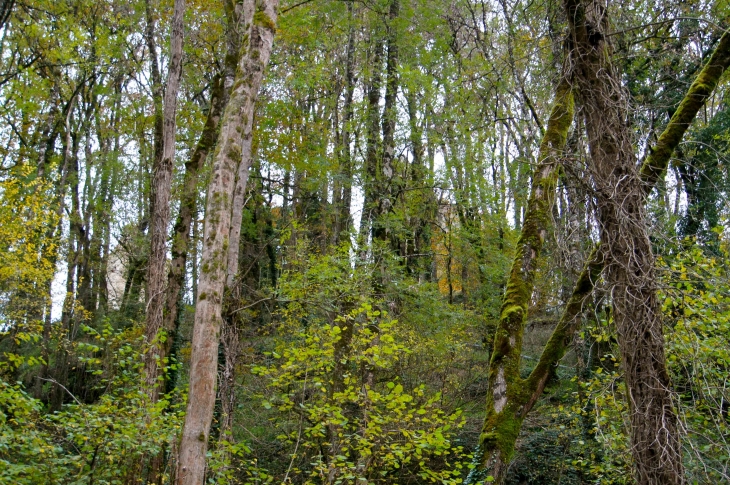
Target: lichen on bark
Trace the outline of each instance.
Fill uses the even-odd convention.
[[[184,426],[182,432],[178,457],[177,483],[181,485],[197,485],[204,482],[207,444],[214,408],[218,352],[222,314],[222,297],[225,285],[233,200],[236,177],[240,163],[242,140],[250,136],[250,121],[243,126],[243,115],[253,120],[254,105],[272,49],[274,30],[267,28],[253,28],[247,45],[243,45],[236,76],[245,82],[234,82],[229,103],[220,122],[221,126],[208,193],[201,265],[205,270],[200,276],[199,291],[206,294],[205,300],[199,298],[195,311],[190,363],[190,387]],[[268,18],[275,23],[278,0],[264,0],[262,8]],[[242,11],[253,13],[253,0],[246,0]]]

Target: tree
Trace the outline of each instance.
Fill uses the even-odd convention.
[[[589,0],[569,0],[579,22],[559,3],[375,0],[365,3],[290,0],[272,22],[265,0],[187,1],[175,117],[169,116],[171,45],[178,37],[168,26],[181,20],[171,1],[24,0],[0,3],[3,41],[0,45],[0,220],[0,462],[0,479],[20,483],[205,481],[219,483],[462,483],[467,469],[464,457],[475,451],[473,482],[577,485],[581,483],[624,484],[646,471],[646,458],[632,459],[632,414],[634,436],[651,435],[651,420],[640,419],[626,397],[651,392],[625,356],[647,342],[624,338],[634,324],[652,329],[654,351],[637,351],[661,371],[661,328],[678,436],[685,482],[722,482],[727,479],[727,381],[728,273],[721,264],[728,253],[727,216],[728,87],[721,82],[730,58],[730,39],[712,23],[728,17],[726,5],[697,0],[636,1],[602,10]],[[169,271],[164,278],[168,223],[155,222],[163,205],[175,212]],[[633,262],[620,250],[631,244],[646,279],[638,283],[621,268]],[[633,291],[654,306],[625,314]],[[629,205],[636,223],[615,228]],[[163,322],[156,328],[160,300],[154,287],[164,289]],[[163,151],[174,146],[176,152],[162,168]],[[626,178],[611,180],[617,166]]]
[[[521,357],[522,335],[527,317],[527,310],[532,294],[537,262],[551,222],[550,208],[554,203],[561,156],[573,118],[573,92],[568,78],[564,76],[557,85],[553,109],[541,145],[539,158],[540,162],[533,175],[531,195],[502,305],[499,323],[495,333],[494,350],[490,358],[488,409],[480,441],[480,465],[491,472],[498,483],[502,483],[506,474],[506,469],[514,451],[514,446],[521,422],[520,414],[525,403],[525,396],[528,391],[520,376],[519,362]],[[475,480],[475,473],[470,480]]]
[[[542,393],[554,367],[560,362],[573,340],[573,334],[579,327],[579,318],[585,308],[585,304],[604,268],[604,255],[601,250],[594,248],[587,260],[559,321],[538,362],[528,378],[515,387],[518,391],[504,393],[506,413],[502,415],[495,407],[493,398],[488,400],[488,408],[484,428],[485,435],[480,438],[480,449],[477,456],[485,470],[494,474],[498,483],[504,479],[504,467],[512,453],[524,418],[531,410]],[[701,71],[684,97],[669,123],[652,148],[640,171],[644,194],[648,195],[665,173],[671,156],[696,115],[717,85],[722,74],[730,64],[730,35],[724,34],[709,60]],[[532,293],[531,288],[528,294],[521,294],[524,309]],[[511,420],[510,426],[497,426],[498,422]],[[508,390],[515,384],[505,380],[504,387]],[[528,209],[526,221],[532,219],[532,211]],[[520,260],[519,252],[514,264]],[[520,355],[520,346],[515,354]]]
[[[150,254],[148,261],[146,320],[145,334],[150,347],[146,357],[145,368],[147,383],[152,401],[156,401],[164,390],[164,382],[159,381],[160,371],[167,356],[161,350],[166,348],[162,341],[171,336],[160,332],[166,329],[164,325],[165,294],[168,227],[170,215],[170,196],[175,153],[176,116],[177,100],[182,69],[183,37],[183,26],[185,7],[185,0],[175,0],[171,28],[170,57],[162,118],[162,148],[159,157],[155,154],[151,192]],[[157,52],[153,51],[149,54],[156,59]],[[153,60],[153,65],[157,64],[157,60]],[[152,41],[150,48],[155,47]]]
[[[184,485],[203,484],[205,472],[206,452],[214,405],[223,295],[227,273],[227,259],[232,216],[231,212],[237,173],[246,175],[249,167],[239,168],[240,163],[250,163],[250,157],[242,161],[242,146],[250,142],[255,103],[265,68],[270,57],[276,26],[278,0],[267,0],[255,9],[252,2],[245,2],[240,26],[248,37],[248,43],[244,42],[236,76],[228,104],[222,118],[208,193],[200,277],[193,335],[190,370],[190,389],[177,466],[177,483]]]

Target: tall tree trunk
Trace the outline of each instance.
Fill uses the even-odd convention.
[[[227,270],[226,283],[223,299],[221,343],[219,354],[218,399],[220,403],[219,441],[233,442],[233,417],[235,402],[235,370],[241,347],[236,315],[231,312],[235,304],[235,300],[239,299],[241,286],[236,280],[239,270],[239,262],[243,211],[250,168],[253,160],[253,142],[252,138],[255,113],[255,107],[243,121],[243,135],[241,147],[241,158],[238,166],[231,210],[230,231],[228,241]],[[243,35],[251,35],[253,18],[255,14],[255,4],[244,4],[240,13],[243,25],[250,27]]]
[[[366,135],[366,152],[365,156],[363,184],[364,199],[359,231],[359,244],[360,259],[365,260],[367,253],[367,245],[373,221],[377,207],[378,154],[380,146],[380,94],[382,78],[381,70],[383,45],[379,37],[371,40],[372,44],[369,62],[369,66],[371,71],[369,80],[365,90],[367,94]]]
[[[519,373],[523,332],[527,316],[527,311],[532,295],[538,260],[551,223],[550,209],[554,202],[561,156],[573,118],[573,96],[569,80],[563,76],[557,86],[551,115],[540,148],[538,163],[532,178],[532,189],[525,218],[502,305],[491,358],[489,374],[489,391],[487,399],[487,412],[480,440],[480,449],[477,455],[478,465],[467,479],[467,483],[476,483],[490,474],[495,477],[495,483],[503,483],[507,467],[513,454],[516,435],[519,431],[518,417],[522,403],[521,396],[524,384]]]
[[[413,254],[408,254],[407,268],[421,281],[429,281],[431,277],[431,268],[433,264],[433,256],[431,252],[431,227],[435,221],[437,209],[434,191],[431,187],[430,173],[426,164],[425,155],[426,151],[423,138],[423,127],[426,123],[426,119],[419,125],[416,92],[410,89],[406,95],[409,119],[411,149],[413,158],[411,166],[411,183],[416,193],[415,210],[412,217],[413,243]]]
[[[253,157],[252,148],[252,137],[255,113],[255,109],[252,108],[251,112],[245,114],[242,122],[243,136],[241,140],[240,153],[241,158],[236,175],[236,179],[231,210],[231,219],[229,232],[226,287],[233,288],[235,277],[238,271],[238,264],[240,248],[240,239],[243,209],[245,202],[246,188],[248,180],[249,172]],[[242,13],[242,24],[250,27],[242,34],[250,36],[254,34],[253,30],[258,27],[254,26],[252,22],[257,13],[253,4],[245,3]]]
[[[58,259],[57,241],[61,236],[63,228],[63,214],[64,210],[66,185],[69,166],[68,149],[63,149],[62,160],[59,167],[60,177],[55,188],[56,224],[48,228],[44,238],[46,242],[40,253],[46,257],[51,267],[56,268]],[[43,385],[49,377],[49,368],[52,321],[52,290],[53,278],[48,278],[45,284],[44,292],[46,296],[42,312],[43,316],[43,323],[41,347],[41,366],[39,374],[34,390],[34,398],[43,399]],[[50,113],[47,127],[48,132],[46,142],[40,154],[38,172],[38,178],[44,178],[46,169],[50,163],[59,132],[57,128],[49,126],[51,114],[59,118],[58,106],[61,103],[59,89],[55,83],[50,97],[55,101]],[[70,134],[69,129],[71,115],[76,98],[75,94],[68,102],[63,111],[64,117],[65,139],[63,144],[64,148],[68,146]],[[60,120],[56,123],[60,125]]]
[[[60,409],[66,396],[61,386],[67,384],[69,352],[69,343],[74,312],[76,290],[75,280],[78,258],[78,230],[80,215],[78,211],[79,200],[78,191],[78,137],[76,133],[69,131],[66,136],[66,142],[70,145],[64,147],[64,152],[68,159],[69,166],[67,179],[70,186],[72,204],[69,219],[69,227],[68,246],[66,263],[67,267],[65,290],[66,290],[61,317],[62,334],[60,338],[60,344],[56,354],[56,363],[54,371],[54,378],[61,385],[55,385],[50,397],[50,409],[56,411]],[[67,126],[67,130],[72,129]]]
[[[681,484],[685,482],[676,416],[672,407],[670,383],[665,360],[661,309],[656,292],[656,279],[652,247],[648,235],[644,199],[648,189],[645,180],[654,185],[666,168],[666,161],[674,150],[687,127],[716,84],[717,80],[729,61],[727,52],[728,42],[726,33],[712,57],[690,89],[691,96],[686,96],[642,168],[637,171],[632,141],[625,118],[628,103],[622,89],[620,76],[611,62],[611,47],[604,37],[609,28],[606,7],[594,1],[565,0],[570,27],[575,77],[583,106],[591,157],[591,170],[596,188],[605,277],[612,291],[613,311],[627,388],[631,423],[631,446],[636,481],[640,484]]]
[[[178,94],[182,68],[183,26],[185,7],[185,0],[175,0],[171,25],[170,58],[167,83],[164,96],[162,146],[162,152],[159,158],[155,157],[151,190],[150,227],[150,251],[149,255],[145,338],[149,347],[145,356],[145,373],[146,385],[151,401],[155,403],[164,389],[164,383],[159,381],[160,368],[166,355],[161,350],[167,346],[160,344],[161,331],[164,327],[165,287],[166,278],[165,265],[167,258],[167,228],[170,216],[170,196],[175,153],[176,111]]]
[[[182,189],[179,214],[174,227],[171,251],[172,256],[166,291],[166,305],[164,317],[164,328],[169,337],[165,344],[164,355],[168,355],[176,332],[178,317],[179,303],[185,278],[185,272],[190,242],[191,226],[197,210],[197,202],[198,194],[197,187],[200,171],[203,167],[210,151],[215,145],[218,124],[223,108],[223,78],[216,78],[213,83],[209,112],[201,136],[191,157],[186,163]]]
[[[178,460],[177,483],[181,485],[202,485],[205,475],[205,457],[214,405],[223,294],[227,275],[228,246],[231,228],[231,211],[238,167],[242,160],[242,148],[245,139],[249,139],[256,98],[270,57],[276,26],[278,0],[265,0],[261,9],[254,14],[247,45],[244,46],[231,96],[222,119],[208,193],[203,245],[202,263],[192,342],[190,373],[190,389]]]
[[[153,142],[153,162],[162,159],[163,147],[164,117],[163,112],[163,88],[162,81],[157,54],[156,36],[156,19],[154,9],[151,0],[145,0],[145,13],[146,17],[145,34],[145,41],[150,59],[150,69],[152,98],[154,109]]]
[[[352,3],[347,3],[349,24],[346,57],[344,113],[342,124],[342,129],[340,153],[341,164],[339,186],[337,190],[337,198],[335,206],[335,218],[333,232],[333,244],[337,245],[345,237],[349,244],[349,234],[352,222],[350,211],[352,200],[352,179],[353,175],[351,141],[354,87],[354,54],[355,47],[354,40],[355,34]]]
[[[386,85],[382,123],[382,161],[376,176],[377,203],[372,226],[373,241],[386,242],[389,236],[395,240],[395,235],[389,233],[387,218],[395,203],[393,185],[395,166],[395,133],[397,118],[396,102],[399,85],[398,67],[399,57],[397,20],[399,15],[400,5],[399,0],[390,0],[387,27]],[[393,243],[394,248],[397,249],[397,243]]]

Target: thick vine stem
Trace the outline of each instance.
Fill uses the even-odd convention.
[[[716,49],[693,83],[667,126],[643,163],[640,173],[645,196],[651,192],[667,170],[668,164],[674,151],[679,144],[694,118],[716,87],[723,73],[730,65],[730,35],[726,32],[722,37]],[[546,378],[550,368],[554,367],[565,354],[572,340],[572,334],[578,327],[568,325],[581,313],[583,306],[574,304],[590,295],[594,284],[603,269],[603,261],[597,246],[594,247],[574,288],[572,295],[554,332],[547,344],[537,365],[528,379],[529,386],[533,393],[541,393],[543,389],[533,385]],[[524,409],[526,414],[532,407]],[[707,86],[713,88],[708,91]]]

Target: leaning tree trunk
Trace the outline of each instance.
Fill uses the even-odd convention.
[[[249,172],[252,161],[252,137],[254,117],[255,112],[252,108],[250,113],[245,113],[241,121],[242,134],[240,148],[240,160],[238,166],[231,210],[231,217],[228,243],[226,287],[232,287],[237,273],[240,248],[240,239],[243,209]],[[242,23],[247,26],[251,25],[256,15],[254,3],[245,2],[241,14]],[[253,31],[249,30],[246,34],[252,35]],[[260,27],[252,26],[257,29]]]
[[[205,459],[214,405],[223,294],[227,272],[227,254],[231,225],[231,212],[234,189],[244,140],[251,136],[246,130],[254,113],[254,107],[265,69],[270,57],[276,26],[278,0],[265,0],[261,9],[255,13],[248,38],[239,62],[237,76],[221,124],[208,193],[200,279],[192,341],[189,395],[178,460],[177,483],[181,485],[202,485],[205,475]]]
[[[565,0],[570,28],[571,59],[586,125],[590,152],[590,168],[595,191],[605,278],[610,288],[630,411],[631,445],[635,478],[638,484],[685,484],[676,413],[672,406],[671,386],[665,360],[661,308],[658,300],[654,256],[649,238],[644,203],[644,194],[626,117],[629,107],[620,76],[611,59],[611,47],[605,37],[608,25],[608,16],[605,6],[594,0]]]
[[[185,165],[179,213],[173,231],[173,238],[171,248],[171,260],[166,291],[166,304],[164,318],[164,328],[168,336],[163,349],[163,355],[170,355],[177,332],[178,319],[189,249],[193,219],[197,213],[198,185],[199,175],[211,151],[215,146],[220,119],[228,100],[235,79],[235,75],[240,53],[240,32],[238,28],[240,14],[232,0],[227,0],[225,6],[227,22],[227,51],[222,75],[214,78],[212,85],[209,111],[200,138],[192,155]],[[252,20],[249,15],[248,24]],[[193,282],[197,279],[193,274]]]
[[[550,119],[539,152],[539,163],[534,172],[532,182],[532,191],[503,301],[490,364],[489,379],[489,393],[487,399],[487,414],[480,439],[477,466],[467,479],[467,483],[476,483],[491,474],[495,479],[495,483],[501,483],[513,453],[516,435],[519,431],[518,419],[522,402],[523,384],[519,371],[523,332],[529,303],[532,295],[538,260],[551,222],[551,208],[554,202],[561,156],[573,118],[573,96],[569,80],[563,77],[557,87]]]

